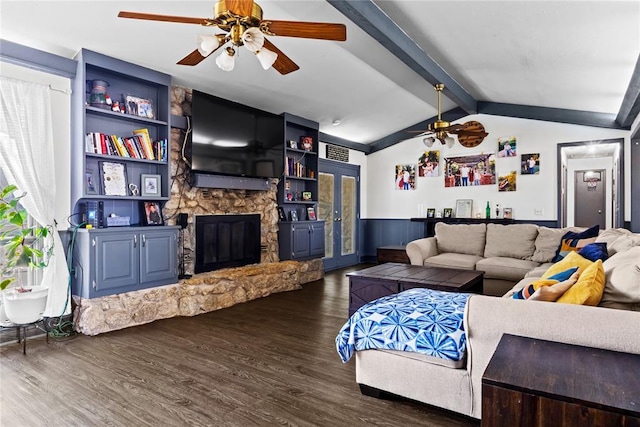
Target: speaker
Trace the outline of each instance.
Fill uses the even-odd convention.
[[[105,227],[104,220],[104,204],[103,200],[98,202],[97,215],[97,228],[103,228]]]
[[[187,227],[188,223],[188,214],[184,213],[179,213],[178,216],[177,221],[177,225],[178,225],[183,229],[185,229]]]

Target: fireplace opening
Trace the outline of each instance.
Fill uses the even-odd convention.
[[[199,273],[217,270],[223,268],[238,267],[251,264],[260,263],[261,258],[260,243],[260,214],[247,214],[245,215],[204,215],[196,216],[196,247],[194,272]]]

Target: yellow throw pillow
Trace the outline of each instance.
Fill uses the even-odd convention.
[[[580,275],[579,280],[556,301],[559,303],[578,304],[594,306],[598,305],[603,295],[606,279],[602,262],[601,260],[597,260],[585,269]]]
[[[571,251],[562,260],[557,262],[550,267],[544,274],[541,278],[546,279],[554,275],[569,269],[573,267],[578,267],[578,273],[581,275],[585,269],[593,263],[593,262],[583,257],[576,252]]]

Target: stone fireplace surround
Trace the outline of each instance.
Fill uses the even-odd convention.
[[[77,330],[85,335],[93,335],[175,316],[191,316],[227,307],[278,292],[299,289],[301,284],[317,280],[323,277],[322,259],[303,261],[279,261],[278,249],[277,179],[271,179],[269,189],[264,191],[191,187],[189,170],[182,159],[182,150],[184,131],[173,128],[171,132],[171,199],[164,205],[163,214],[166,223],[175,225],[179,212],[188,214],[187,227],[180,232],[185,242],[179,242],[179,254],[184,244],[184,272],[193,275],[195,251],[195,216],[217,214],[260,214],[260,229],[261,263],[248,266],[225,269],[199,274],[175,284],[121,294],[91,299],[82,299],[74,297],[76,305],[74,316]],[[191,115],[191,90],[173,86],[171,111],[172,115]]]

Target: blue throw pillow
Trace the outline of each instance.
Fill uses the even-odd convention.
[[[577,252],[578,254],[589,260],[594,262],[599,259],[604,261],[608,258],[608,254],[607,247],[606,243],[592,243],[585,246]]]
[[[580,268],[576,266],[555,274],[547,278],[547,279],[552,280],[556,280],[560,282],[564,281],[570,278],[570,277]]]
[[[594,242],[599,233],[599,225],[596,225],[582,232],[572,232],[570,231],[566,233],[561,240],[561,243],[556,252],[553,262],[561,261],[570,251],[577,251],[586,245]]]

